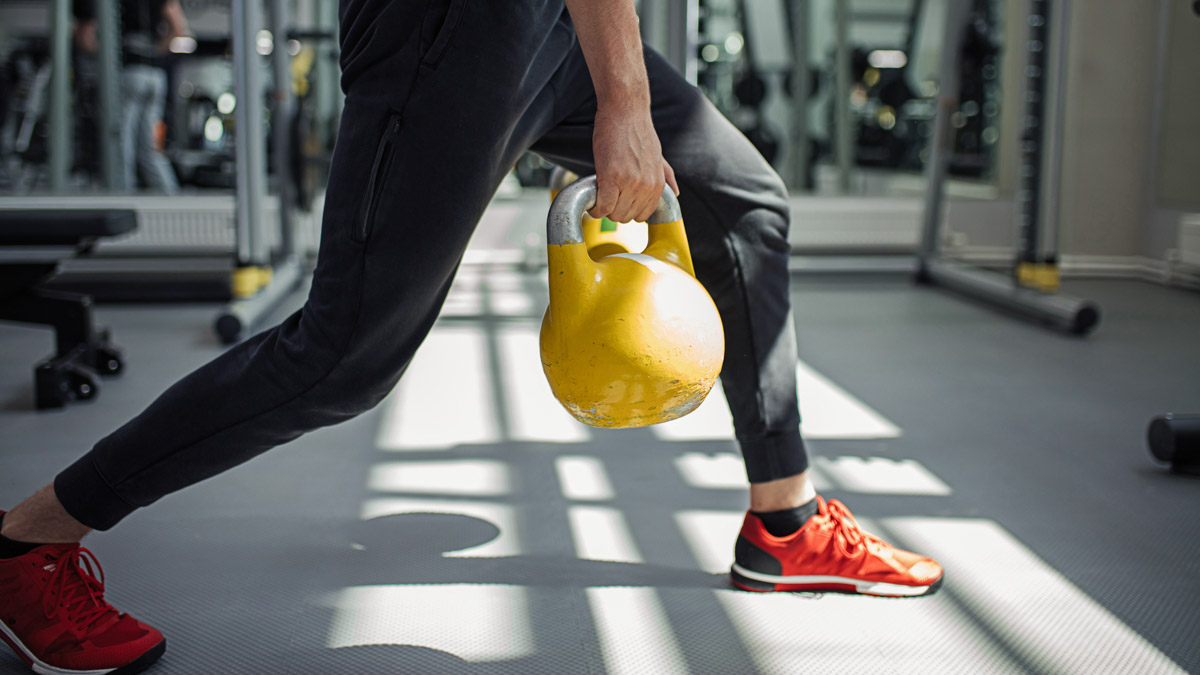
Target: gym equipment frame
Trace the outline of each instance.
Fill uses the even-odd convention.
[[[1051,138],[1047,140],[1044,132],[1046,120],[1044,101],[1049,90],[1046,84],[1051,0],[1032,0],[1029,21],[1025,122],[1022,137],[1022,183],[1019,190],[1018,229],[1020,247],[1009,277],[942,258],[939,253],[940,226],[944,208],[944,185],[952,147],[952,116],[958,105],[958,53],[970,13],[966,0],[949,0],[935,124],[929,161],[926,168],[927,184],[922,237],[918,255],[917,280],[997,305],[1072,334],[1086,335],[1096,327],[1100,316],[1099,308],[1092,302],[1053,292],[1058,286],[1057,256],[1041,243],[1057,240],[1057,173],[1058,141],[1062,133],[1062,93],[1054,95]],[[1059,0],[1058,33],[1055,37],[1058,87],[1060,93],[1065,60],[1067,1]],[[1051,166],[1043,172],[1043,149],[1048,147]],[[1049,226],[1046,232],[1039,231],[1043,220]]]

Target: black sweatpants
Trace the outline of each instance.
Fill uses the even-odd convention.
[[[346,101],[328,183],[319,256],[309,297],[304,307],[279,325],[233,348],[168,389],[141,414],[103,440],[55,479],[56,494],[70,514],[88,527],[103,530],[163,496],[217,474],[311,430],[350,419],[377,405],[393,388],[436,319],[471,234],[499,183],[523,152],[530,149],[578,173],[593,173],[591,134],[597,101],[582,53],[562,0],[341,0],[342,83]],[[784,185],[751,144],[661,57],[646,49],[653,120],[682,192],[680,199],[697,276],[713,297],[723,319],[727,348],[722,381],[752,483],[792,476],[808,468],[800,433],[795,374],[796,347],[788,293],[788,204]]]

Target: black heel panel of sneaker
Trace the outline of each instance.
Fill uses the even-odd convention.
[[[736,585],[749,590],[764,592],[776,591],[776,584],[751,579],[740,574],[735,570],[731,570],[730,574],[731,578]]]
[[[776,576],[782,576],[782,565],[778,560],[765,551],[758,547],[740,534],[735,545],[735,561],[743,568],[754,572]]]
[[[738,566],[750,571],[777,576],[782,576],[782,565],[778,560],[745,538],[739,535],[735,545],[735,560]],[[731,570],[731,576],[735,583],[745,588],[760,591],[775,591],[776,584],[751,579],[739,573],[735,570]]]
[[[134,675],[144,671],[158,661],[164,653],[166,648],[166,639],[163,640],[134,661],[111,672],[109,675]]]

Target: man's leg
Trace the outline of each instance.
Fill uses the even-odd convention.
[[[56,579],[23,558],[50,554],[57,562],[44,568],[72,575],[71,585],[102,599],[102,586],[80,566],[86,554],[74,543],[89,529],[108,529],[138,508],[241,463],[313,429],[349,419],[376,405],[393,387],[436,318],[470,235],[498,185],[525,147],[552,123],[553,95],[545,86],[571,44],[571,29],[551,4],[468,3],[464,0],[386,2],[343,0],[341,14],[343,86],[348,92],[327,189],[320,254],[306,306],[279,325],[235,347],[170,388],[136,418],[105,438],[34,497],[1,519],[0,562],[0,606],[6,613],[19,606],[33,626],[20,635],[0,625],[1,634],[27,661],[53,647],[31,643],[57,629],[43,612],[42,594]],[[138,645],[118,654],[99,654],[84,667],[50,664],[61,672],[105,668],[132,652],[158,658],[146,643],[159,634],[142,630]],[[484,58],[481,44],[503,58]],[[82,632],[75,645],[90,654]]]
[[[168,194],[178,194],[179,186],[173,168],[167,158],[157,147],[155,130],[163,118],[167,80],[166,71],[161,68],[142,65],[139,69],[139,77],[145,82],[146,98],[137,132],[137,162],[150,187],[155,190]]]
[[[237,346],[173,386],[139,416],[106,438],[44,489],[8,514],[2,531],[33,541],[76,541],[91,529],[108,529],[138,507],[225,470],[315,428],[342,422],[374,406],[391,390],[434,321],[472,230],[504,175],[526,148],[554,123],[554,91],[546,86],[569,52],[575,38],[564,13],[532,3],[481,5],[458,0],[434,0],[430,3],[343,1],[341,16],[343,86],[347,97],[327,188],[320,253],[310,296],[304,308],[276,327]],[[480,44],[505,58],[481,58]],[[378,30],[381,25],[405,27],[400,32]]]
[[[474,177],[463,164],[451,168],[432,160],[442,151],[431,140],[452,137],[448,130],[437,129],[437,114],[409,109],[403,117],[384,99],[351,91],[345,105],[326,196],[320,251],[310,294],[303,308],[278,325],[234,347],[169,388],[141,414],[105,438],[55,479],[52,492],[44,490],[6,516],[3,534],[32,541],[61,541],[75,529],[63,519],[43,520],[35,516],[56,514],[55,498],[69,515],[87,528],[107,530],[129,514],[167,494],[220,473],[311,430],[345,421],[373,407],[391,390],[434,321],[474,225],[493,190],[490,161],[474,160]]]
[[[131,67],[125,67],[122,72],[122,109],[121,132],[122,167],[125,183],[125,189],[131,192],[136,192],[138,188],[136,166],[136,129],[141,116],[142,100],[143,96],[139,86],[140,82]]]
[[[107,529],[137,508],[236,465],[308,431],[347,420],[373,407],[391,390],[434,321],[473,228],[512,161],[514,131],[541,87],[528,75],[537,50],[514,51],[520,61],[491,65],[492,74],[474,90],[463,88],[464,77],[480,69],[470,51],[446,49],[434,61],[428,55],[438,39],[424,36],[399,48],[386,44],[404,37],[370,29],[366,45],[343,45],[348,94],[327,191],[321,247],[311,293],[304,307],[279,325],[242,343],[174,385],[139,416],[110,435],[55,479],[56,494],[70,514],[89,528]],[[390,3],[391,14],[343,18],[343,35],[379,25],[408,25],[424,32],[425,7],[448,11],[443,3]],[[455,43],[467,46],[490,35],[486,11],[503,14],[504,8],[485,9],[454,0]],[[360,71],[359,58],[388,65]]]
[[[935,590],[943,574],[935,561],[893,547],[860,530],[846,507],[817,497],[807,475],[808,457],[800,435],[796,380],[797,351],[789,295],[789,210],[786,190],[776,173],[739,131],[655,52],[646,50],[653,120],[667,160],[675,171],[695,271],[720,311],[726,338],[726,357],[721,377],[750,482],[751,505],[735,548],[734,582],[749,591],[837,589],[881,595],[918,595]],[[578,173],[592,173],[591,132],[597,103],[588,80],[569,73],[584,68],[581,57],[569,60],[565,76],[555,83],[567,107],[562,121],[532,149]]]

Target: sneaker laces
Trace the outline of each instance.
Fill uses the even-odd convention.
[[[53,566],[52,574],[43,594],[43,609],[47,619],[53,619],[61,614],[85,632],[98,624],[102,619],[118,613],[104,598],[104,574],[101,566],[92,552],[80,546],[63,550],[47,567]]]
[[[828,502],[826,506],[830,521],[834,524],[835,532],[839,544],[847,555],[852,555],[861,546],[865,546],[868,551],[877,554],[883,554],[891,549],[891,545],[879,538],[862,530],[853,515],[845,505],[838,500],[834,499]]]

